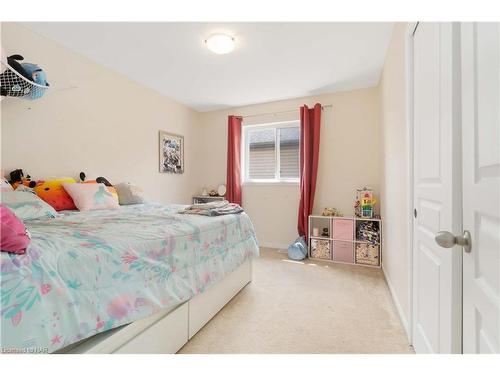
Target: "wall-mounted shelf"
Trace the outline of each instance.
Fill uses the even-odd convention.
[[[380,218],[343,217],[330,216],[309,215],[309,231],[308,235],[309,255],[311,259],[372,267],[381,267],[382,253],[382,222]]]

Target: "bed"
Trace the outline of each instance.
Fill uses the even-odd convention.
[[[40,352],[62,352],[71,350],[78,352],[106,352],[130,352],[154,341],[154,337],[142,333],[149,331],[159,332],[158,327],[168,327],[161,332],[165,336],[176,336],[166,350],[176,352],[185,334],[173,332],[186,325],[188,339],[251,279],[251,259],[258,255],[258,246],[252,223],[246,213],[213,217],[179,214],[180,205],[143,204],[123,207],[119,209],[86,212],[66,211],[56,218],[35,220],[26,223],[32,239],[25,255],[12,255],[1,252],[1,345],[3,351]]]

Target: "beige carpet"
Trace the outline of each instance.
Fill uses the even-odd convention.
[[[261,249],[261,255],[254,263],[253,280],[180,350],[180,353],[385,353],[412,353],[392,300],[381,270],[347,265],[313,262],[293,262],[288,260],[285,253],[270,249]]]

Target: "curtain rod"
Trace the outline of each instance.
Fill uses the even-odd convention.
[[[283,111],[265,113],[255,114],[251,115],[241,116],[243,119],[253,117],[269,115],[273,115],[274,116],[278,114],[289,113],[294,112],[299,110],[299,108],[296,109]],[[325,108],[329,108],[333,106],[332,104],[327,104],[329,105],[325,105],[321,106],[321,109],[324,110]]]

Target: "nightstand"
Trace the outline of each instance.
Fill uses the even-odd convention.
[[[199,204],[212,202],[217,201],[221,201],[225,200],[225,197],[223,196],[205,196],[199,195],[201,196],[193,196],[193,204]]]

